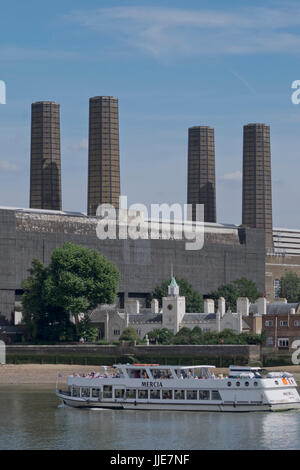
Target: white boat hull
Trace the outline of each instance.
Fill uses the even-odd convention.
[[[284,411],[300,409],[300,402],[291,403],[269,403],[265,404],[251,403],[246,404],[234,403],[229,404],[219,403],[197,403],[193,404],[183,403],[150,403],[115,401],[95,401],[82,399],[78,399],[56,392],[57,396],[62,400],[63,404],[71,407],[80,408],[89,408],[128,410],[149,410],[172,411],[204,411],[225,412],[229,412],[278,411]]]

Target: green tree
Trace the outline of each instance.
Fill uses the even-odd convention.
[[[39,341],[65,341],[73,339],[75,330],[74,326],[70,321],[68,313],[64,311],[61,307],[52,305],[47,296],[45,286],[49,271],[40,261],[35,259],[32,263],[32,267],[29,270],[30,276],[24,280],[23,285],[24,293],[22,299],[25,323],[27,327],[29,337]]]
[[[217,302],[220,297],[224,297],[226,302],[226,307],[232,311],[236,311],[236,304],[238,297],[248,297],[251,302],[255,302],[259,296],[259,293],[256,286],[254,282],[244,277],[240,279],[226,284],[221,285],[217,290],[210,293],[207,297],[214,299],[217,307]]]
[[[160,329],[155,329],[151,331],[147,334],[150,342],[154,343],[163,344],[170,344],[171,340],[173,339],[174,335],[172,331],[166,328],[162,328]]]
[[[258,298],[260,294],[254,282],[244,277],[240,279],[232,282],[237,287],[238,291],[238,297],[248,297],[251,303],[254,303]]]
[[[293,303],[299,302],[300,296],[300,279],[296,273],[289,271],[291,272],[286,272],[286,274],[280,278],[280,296],[287,299],[288,302]]]
[[[178,280],[176,277],[176,281],[179,287],[180,296],[184,296],[186,299],[186,311],[190,313],[197,312],[202,312],[204,307],[203,306],[203,296],[196,290],[192,286],[187,280],[179,278]],[[170,283],[170,280],[163,280],[160,285],[157,285],[154,289],[152,293],[152,298],[158,299],[160,307],[162,306],[162,298],[168,296],[168,287]]]
[[[186,345],[190,344],[191,338],[191,332],[192,330],[186,327],[183,327],[178,331],[172,340],[172,344],[175,344]]]
[[[23,283],[24,293],[22,299],[26,322],[34,339],[48,339],[53,336],[58,340],[65,339],[72,328],[70,320],[70,313],[74,316],[76,323],[78,336],[79,315],[83,313],[88,316],[89,312],[99,304],[104,303],[112,303],[116,298],[119,280],[119,272],[116,266],[98,252],[72,243],[66,243],[52,252],[50,265],[46,267],[38,260],[33,260],[32,267],[29,271],[30,275]]]
[[[204,334],[200,327],[197,326],[192,329],[185,327],[181,328],[177,333],[171,340],[172,345],[173,344],[204,344]]]
[[[131,326],[125,328],[119,339],[119,340],[128,341],[139,341],[140,339],[140,338],[136,330]]]
[[[233,330],[229,329],[225,329],[221,332],[211,331],[203,332],[200,327],[197,326],[192,329],[184,327],[171,339],[171,344],[187,345],[192,344],[261,344],[265,339],[265,331],[260,335],[245,332],[240,334]]]
[[[71,243],[65,243],[63,246],[57,249],[52,253],[51,260],[49,267],[49,275],[46,281],[47,296],[51,297],[54,305],[58,305],[68,312],[71,312],[78,323],[78,314],[88,312],[94,308],[99,304],[109,303],[113,303],[116,297],[120,276],[117,267],[97,251],[78,245]]]
[[[78,323],[78,335],[88,342],[94,342],[97,340],[98,334],[98,328],[92,325],[90,319],[87,317],[83,319]]]

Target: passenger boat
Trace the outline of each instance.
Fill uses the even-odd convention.
[[[214,371],[215,367],[210,365],[184,366],[149,364],[117,364],[108,373],[108,368],[104,366],[104,373],[92,372],[86,375],[75,374],[67,378],[68,389],[64,391],[58,389],[58,381],[56,387],[56,393],[63,403],[72,407],[147,410],[221,411],[236,412],[288,410],[300,408],[300,397],[297,390],[297,385],[293,375],[285,372],[270,372],[258,367],[250,367],[230,366],[228,376],[215,376]]]

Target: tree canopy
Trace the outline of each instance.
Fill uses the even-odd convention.
[[[190,313],[197,312],[202,312],[204,307],[203,306],[203,296],[195,289],[192,286],[187,280],[180,278],[176,278],[176,281],[179,287],[180,296],[184,296],[186,299],[186,311]],[[152,298],[158,299],[160,307],[162,306],[162,298],[168,296],[168,287],[170,283],[170,280],[163,280],[160,285],[157,285],[154,289],[152,293]]]
[[[60,340],[67,339],[74,334],[74,328],[70,320],[71,313],[78,324],[80,314],[87,314],[99,304],[108,303],[113,303],[117,294],[119,279],[120,275],[117,267],[97,251],[71,243],[66,243],[52,252],[50,263],[47,267],[38,259],[33,260],[31,269],[29,270],[30,276],[23,281],[24,294],[22,300],[26,323],[30,330],[32,337],[38,339],[53,339]]]
[[[221,285],[217,290],[210,293],[207,297],[214,299],[216,303],[220,297],[224,297],[226,302],[226,307],[232,311],[236,311],[236,304],[238,297],[248,297],[251,303],[256,301],[259,296],[259,292],[254,282],[243,277],[244,278],[239,279],[226,284]]]
[[[149,339],[156,338],[160,344],[194,345],[217,344],[261,344],[265,339],[265,335],[264,331],[261,335],[247,332],[238,333],[230,329],[226,329],[220,332],[212,331],[208,331],[204,332],[199,326],[196,326],[192,329],[185,327],[181,328],[175,335],[172,332],[169,336],[162,331],[166,329],[156,329],[148,333]]]
[[[128,341],[139,341],[140,339],[140,338],[136,330],[132,326],[128,326],[130,327],[125,328],[119,339],[119,340]]]
[[[288,270],[285,275],[280,278],[280,296],[287,299],[288,302],[293,303],[299,302],[300,298],[300,279],[296,273],[289,271]]]
[[[165,344],[169,344],[172,339],[173,339],[174,335],[174,333],[170,330],[166,328],[162,328],[160,329],[158,328],[153,330],[148,333],[148,338],[151,343]]]

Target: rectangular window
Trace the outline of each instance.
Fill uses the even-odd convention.
[[[268,320],[266,321],[265,322],[265,326],[273,326],[273,320]]]
[[[126,392],[126,398],[131,399],[136,399],[136,389],[127,389]]]
[[[103,388],[103,398],[112,398],[112,386],[108,385],[104,385]]]
[[[210,392],[207,390],[200,390],[199,393],[199,400],[209,400],[210,398]]]
[[[156,389],[154,390],[150,390],[150,399],[160,399],[160,390],[156,390]]]
[[[273,288],[274,294],[274,298],[279,298],[280,296],[280,279],[275,279],[273,282]]]
[[[82,388],[81,391],[81,397],[87,398],[90,397],[90,389],[88,388]]]
[[[215,390],[212,390],[212,394],[211,399],[214,400],[221,400],[221,397],[219,391]]]
[[[280,322],[280,326],[288,326],[288,321],[286,320],[281,320]]]
[[[180,400],[184,400],[185,398],[185,391],[183,390],[175,390],[174,393],[174,399]]]
[[[162,399],[172,399],[172,390],[162,390]]]
[[[151,373],[153,377],[155,380],[172,378],[172,374],[170,369],[151,369]]]
[[[123,389],[115,389],[114,392],[114,396],[117,400],[118,399],[124,398],[125,390]]]
[[[77,397],[81,396],[80,395],[80,389],[77,387],[73,387],[72,392],[72,396]]]
[[[300,326],[300,321],[299,320],[295,320],[294,322],[294,326]]]
[[[97,388],[92,388],[92,397],[95,398],[99,398],[99,394],[100,390]]]
[[[148,399],[148,390],[138,390],[138,398],[141,399]]]
[[[120,330],[115,329],[113,332],[114,336],[120,336]]]
[[[288,348],[289,346],[289,339],[287,338],[278,338],[278,347],[283,348]]]
[[[266,345],[268,346],[272,346],[274,345],[274,341],[273,337],[267,337],[266,340]]]
[[[188,390],[187,393],[187,400],[197,400],[197,390]]]

